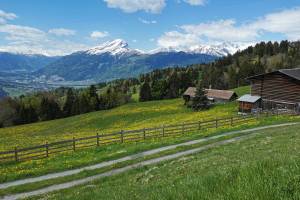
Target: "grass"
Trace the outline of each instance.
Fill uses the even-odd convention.
[[[195,139],[197,139],[230,131],[235,130],[240,130],[263,125],[275,124],[293,121],[299,121],[300,117],[274,116],[275,117],[263,118],[258,120],[256,119],[244,124],[235,125],[234,127],[228,126],[216,129],[202,130],[198,132],[192,132],[176,137],[162,138],[150,140],[147,140],[143,142],[119,144],[104,146],[97,148],[93,148],[62,154],[58,154],[45,159],[17,163],[3,164],[0,168],[0,183],[16,180],[28,177],[33,177],[55,172],[63,171],[68,169],[72,169],[97,163],[104,161],[115,159],[128,155],[159,147],[178,143]]]
[[[1,140],[0,147],[0,151],[13,149],[15,146],[22,147],[44,144],[46,141],[50,142],[73,138],[73,136],[77,137],[81,137],[93,135],[97,132],[104,133],[115,131],[137,129],[166,124],[175,124],[179,122],[188,121],[205,120],[218,117],[218,118],[235,115],[237,110],[237,106],[235,102],[222,105],[218,105],[207,111],[199,112],[194,112],[183,105],[183,99],[173,99],[171,100],[165,100],[140,103],[131,103],[111,110],[95,112],[62,119],[38,123],[5,128],[0,129],[0,136]]]
[[[31,183],[24,185],[16,186],[5,189],[0,189],[0,198],[2,195],[2,197],[6,195],[19,193],[32,191],[46,187],[56,184],[64,183],[70,181],[76,180],[106,172],[110,170],[127,166],[131,164],[137,163],[142,161],[160,157],[163,156],[173,154],[182,151],[196,148],[217,142],[219,141],[228,139],[244,135],[248,135],[250,133],[236,133],[236,134],[215,139],[187,146],[181,146],[174,149],[169,150],[158,153],[148,156],[146,156],[132,160],[119,163],[106,167],[98,169],[90,170],[86,170],[80,173],[74,175],[42,181]]]
[[[166,100],[146,102],[135,102],[110,110],[89,113],[63,119],[30,124],[4,128],[0,128],[0,136],[1,140],[0,147],[0,151],[10,150],[17,146],[19,148],[43,144],[47,141],[50,142],[58,141],[75,137],[81,137],[93,135],[97,132],[106,133],[115,131],[137,129],[166,124],[175,124],[179,122],[189,121],[206,120],[231,116],[237,114],[237,104],[233,102],[226,104],[218,105],[207,111],[199,112],[195,112],[187,108],[183,105],[183,101],[180,97],[179,99]],[[249,87],[243,87],[237,89],[238,94],[240,95],[249,91]],[[134,99],[139,98],[135,94]]]
[[[250,92],[250,86],[243,86],[235,89],[234,90],[237,94],[239,97],[245,95],[245,94],[249,94]]]
[[[16,142],[21,146],[25,146],[42,143],[46,140],[53,141],[64,139],[68,139],[74,135],[79,136],[91,135],[100,130],[112,131],[113,130],[119,130],[125,127],[138,128],[156,126],[160,124],[165,124],[176,123],[184,121],[195,121],[199,119],[204,120],[211,118],[234,115],[236,112],[236,103],[231,103],[222,105],[218,105],[208,111],[198,112],[194,112],[184,107],[181,99],[168,100],[140,103],[133,103],[112,110],[96,112],[64,119],[26,125],[2,129],[0,129],[1,145],[2,149],[12,149]],[[0,166],[0,182],[5,182],[28,177],[33,177],[53,172],[57,172],[69,169],[72,169],[117,158],[146,150],[199,138],[232,130],[236,130],[254,127],[253,126],[281,123],[289,121],[299,121],[299,117],[274,117],[261,120],[256,120],[250,123],[233,127],[227,127],[205,131],[190,133],[182,137],[151,140],[137,143],[119,144],[84,150],[62,154],[54,155],[47,159],[7,164]],[[247,92],[245,88],[239,90],[243,92]]]
[[[266,200],[271,199],[300,199],[300,171],[299,167],[300,159],[299,145],[300,141],[300,135],[298,132],[300,125],[296,125],[292,127],[279,128],[261,131],[259,135],[251,139],[220,147],[205,151],[205,152],[167,162],[157,165],[150,166],[135,170],[115,176],[106,178],[83,185],[41,196],[32,198],[33,199],[81,199],[160,199],[258,199]]]

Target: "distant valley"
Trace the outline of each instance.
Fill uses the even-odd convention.
[[[80,87],[94,83],[108,81],[121,78],[135,77],[142,73],[145,73],[157,69],[176,66],[184,66],[199,63],[209,63],[220,57],[235,53],[240,47],[234,44],[226,43],[216,46],[198,46],[187,50],[165,49],[157,49],[149,52],[145,52],[135,49],[131,49],[127,43],[120,39],[105,43],[90,49],[73,53],[69,55],[58,57],[51,57],[43,55],[33,55],[3,52],[0,52],[0,88],[4,88],[5,90],[18,89],[26,91],[42,90],[62,86],[71,86]]]

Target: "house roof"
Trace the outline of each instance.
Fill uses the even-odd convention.
[[[230,100],[233,96],[237,96],[235,92],[233,91],[227,90],[223,90],[209,89],[204,90],[206,91],[206,96],[210,98],[219,99]]]
[[[226,90],[221,90],[209,89],[205,89],[206,96],[209,98],[216,99],[221,99],[230,100],[234,95],[237,96],[235,92],[234,91]],[[196,93],[196,87],[190,87],[184,92],[183,96],[186,96],[195,97]]]
[[[300,68],[296,68],[292,69],[282,69],[268,73],[262,74],[257,75],[246,78],[249,79],[255,79],[265,77],[263,76],[276,73],[280,73],[290,77],[297,80],[300,80]]]
[[[183,96],[186,96],[195,97],[196,91],[196,87],[190,87],[184,92]]]
[[[237,100],[238,101],[243,102],[254,103],[261,99],[261,97],[259,96],[254,96],[247,94],[245,95],[244,95]]]

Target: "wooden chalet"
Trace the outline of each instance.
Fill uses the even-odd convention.
[[[219,103],[223,103],[236,100],[238,96],[234,91],[226,90],[207,89],[205,89],[205,94],[210,101],[212,102]],[[186,103],[193,99],[195,97],[196,93],[196,87],[190,87],[184,92],[183,97]]]
[[[276,109],[299,110],[300,104],[300,67],[295,69],[283,69],[268,73],[258,75],[246,78],[251,82],[251,96],[260,97],[261,101],[260,108],[264,110]],[[239,99],[240,105],[240,110],[244,109],[243,99]]]

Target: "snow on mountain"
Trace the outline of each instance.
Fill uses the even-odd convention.
[[[98,55],[106,53],[108,53],[112,55],[135,54],[140,54],[144,52],[141,52],[143,51],[130,49],[128,43],[121,39],[116,39],[116,40],[108,42],[106,42],[100,45],[85,51],[85,53],[92,55]]]
[[[85,51],[84,52],[91,55],[99,55],[101,54],[108,53],[112,55],[122,55],[127,54],[125,55],[147,54],[154,54],[164,52],[182,52],[194,54],[204,54],[221,57],[226,56],[229,54],[233,54],[239,50],[242,50],[249,46],[249,44],[240,44],[228,42],[220,43],[221,44],[207,45],[202,44],[198,45],[195,45],[191,47],[187,48],[176,48],[172,47],[162,48],[158,48],[150,51],[146,53],[140,50],[135,49],[131,49],[128,44],[128,43],[121,39],[117,39],[113,41],[106,42],[98,46],[97,46]]]
[[[227,55],[236,53],[238,50],[242,50],[246,48],[252,44],[241,44],[226,42],[218,44],[210,45],[199,44],[201,45],[195,45],[188,48],[175,48],[171,47],[165,48],[159,48],[148,52],[149,54],[153,54],[161,52],[180,52],[180,51],[193,54],[205,54],[220,57],[227,56]]]

